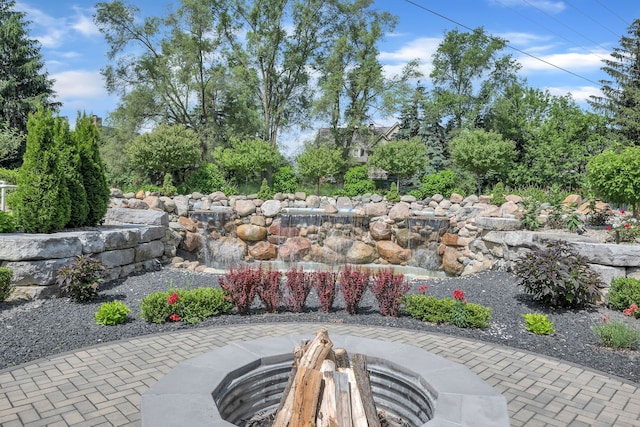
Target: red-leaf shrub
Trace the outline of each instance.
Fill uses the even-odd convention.
[[[300,312],[302,311],[307,298],[313,285],[312,281],[309,274],[304,272],[302,268],[297,268],[292,266],[286,273],[286,286],[288,290],[287,300],[287,305],[292,312]]]
[[[231,266],[224,277],[218,277],[219,284],[222,288],[229,296],[235,307],[238,314],[245,315],[250,314],[250,309],[259,287],[261,283],[261,273],[260,269],[254,269],[248,266],[241,266],[235,267]]]
[[[272,268],[270,266],[267,270],[263,270],[260,266],[261,274],[261,281],[257,291],[258,296],[265,307],[265,311],[272,313],[277,312],[278,306],[280,301],[281,293],[280,283],[281,275],[279,271],[270,269]]]
[[[357,269],[348,264],[346,264],[340,274],[340,288],[345,300],[345,310],[350,314],[357,314],[359,304],[369,284],[370,271],[368,270]]]
[[[394,317],[397,316],[401,302],[403,297],[409,289],[409,285],[404,279],[402,274],[395,275],[393,268],[388,269],[380,269],[374,274],[373,278],[372,291],[378,302],[379,306],[379,310],[382,315]]]
[[[323,312],[329,312],[331,309],[335,298],[336,290],[337,275],[335,272],[315,271],[310,274],[312,283],[314,284],[320,303],[320,307]]]

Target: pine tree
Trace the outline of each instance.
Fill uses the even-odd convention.
[[[65,228],[75,228],[85,225],[89,210],[86,194],[80,169],[80,161],[79,146],[72,137],[68,122],[65,118],[59,117],[54,118],[54,140],[60,155],[60,168],[65,178],[70,200],[70,216]]]
[[[25,13],[14,10],[15,0],[0,0],[0,121],[21,132],[25,132],[29,113],[36,111],[38,104],[50,109],[57,109],[61,103],[51,101],[54,96],[53,81],[48,78],[48,74],[44,69],[44,62],[40,53],[40,46],[37,40],[29,38],[28,33],[29,22],[25,20]]]
[[[65,178],[60,168],[59,151],[54,139],[54,120],[50,110],[39,106],[36,112],[30,115],[27,124],[27,136],[26,151],[17,178],[17,189],[12,198],[12,208],[19,227],[28,233],[49,233],[62,229],[70,219],[70,200]]]
[[[604,59],[605,66],[601,68],[610,76],[611,80],[601,80],[603,96],[592,96],[590,103],[594,108],[608,115],[613,123],[615,132],[633,144],[640,145],[640,19],[636,19],[628,28],[628,35],[620,38],[620,46],[615,48],[611,54],[612,59]]]
[[[79,171],[82,178],[87,199],[88,207],[88,214],[84,225],[94,226],[101,223],[106,213],[110,194],[109,187],[106,180],[104,168],[99,150],[99,144],[100,134],[99,130],[90,117],[83,113],[78,115],[74,132],[72,136],[79,148],[80,162],[80,166]]]

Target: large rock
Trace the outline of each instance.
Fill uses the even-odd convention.
[[[135,263],[140,262],[152,259],[156,259],[162,257],[165,249],[164,244],[160,241],[155,241],[145,243],[138,245],[135,249]]]
[[[140,234],[136,228],[119,228],[115,229],[109,229],[103,230],[102,235],[104,242],[104,250],[108,251],[116,249],[133,248],[140,242]]]
[[[286,261],[297,261],[302,260],[305,256],[309,254],[311,248],[311,244],[309,240],[305,238],[301,237],[294,237],[289,239],[280,246],[279,251],[279,258]]]
[[[582,204],[583,200],[581,196],[577,194],[573,194],[569,195],[564,199],[562,203],[564,207],[569,208],[574,208],[579,206]]]
[[[515,215],[519,210],[519,206],[515,203],[511,201],[507,201],[501,205],[499,212],[500,217],[507,217]]]
[[[116,267],[125,265],[133,263],[135,259],[135,248],[127,248],[129,249],[114,250],[103,252],[97,255],[96,259],[100,260],[107,268]]]
[[[148,196],[143,199],[143,203],[144,202],[148,205],[149,209],[165,210],[165,206],[164,203],[159,196]]]
[[[247,242],[256,242],[261,241],[265,239],[267,235],[267,228],[252,224],[240,224],[236,229],[237,237]]]
[[[459,252],[455,248],[449,247],[445,247],[442,257],[442,265],[443,269],[447,274],[454,275],[459,275],[464,269],[464,265],[458,261],[459,256]]]
[[[245,217],[256,212],[256,206],[253,200],[245,200],[239,199],[241,200],[236,200],[234,207],[237,213],[241,217]]]
[[[134,209],[134,210],[138,209],[143,210],[149,209],[149,206],[142,200],[135,198],[133,199],[128,199],[127,202],[127,207],[130,209]]]
[[[349,210],[354,208],[352,201],[349,197],[343,196],[341,196],[337,198],[336,202],[336,206],[338,210]]]
[[[410,204],[405,202],[396,203],[390,210],[388,214],[390,219],[395,221],[405,219],[411,216]]]
[[[277,247],[274,245],[266,241],[261,241],[252,246],[249,247],[249,254],[256,260],[261,260],[259,261],[267,260],[271,260],[277,258]]]
[[[120,208],[107,209],[104,224],[107,225],[137,224],[164,226],[169,226],[169,219],[167,213],[154,210],[143,210]]]
[[[46,286],[54,284],[57,271],[62,267],[73,262],[74,258],[61,258],[57,259],[52,259],[24,262],[26,261],[8,262],[4,263],[4,266],[10,268],[13,272],[12,284],[16,286],[42,285]]]
[[[365,215],[372,217],[376,217],[383,216],[387,215],[388,209],[387,211],[387,206],[386,202],[382,201],[383,202],[374,202],[365,204],[364,207]]]
[[[282,226],[279,221],[274,221],[268,228],[268,233],[275,236],[286,237],[295,237],[299,235],[299,231],[296,227],[292,227]]]
[[[354,264],[367,264],[373,262],[377,257],[377,253],[375,248],[361,241],[354,241],[350,247],[346,254],[346,262]]]
[[[347,252],[354,243],[353,240],[345,237],[337,236],[330,236],[324,239],[324,246],[339,254],[345,255]]]
[[[62,234],[26,234],[16,233],[14,234],[0,234],[0,260],[13,261],[36,260],[74,257],[83,253],[83,246],[79,236],[75,234],[71,236]]]
[[[396,243],[402,247],[408,249],[413,249],[417,247],[422,243],[423,239],[421,235],[408,229],[399,229],[396,234]]]
[[[270,218],[275,217],[281,210],[281,202],[276,200],[269,200],[264,202],[261,206],[262,213],[265,217]]]
[[[175,204],[176,208],[176,213],[180,216],[185,216],[185,217],[189,215],[189,198],[186,196],[176,196],[173,200]]]
[[[383,259],[392,264],[402,264],[407,262],[411,257],[411,251],[403,248],[397,244],[391,241],[387,240],[382,240],[376,242],[377,249],[379,254]]]
[[[177,212],[176,211],[176,204],[172,197],[162,196],[160,198],[164,206],[164,210],[169,213]]]
[[[318,262],[335,265],[336,264],[342,264],[346,262],[346,255],[337,253],[330,248],[326,246],[320,246],[317,244],[313,244],[309,256],[311,261]]]
[[[372,239],[377,240],[390,240],[392,235],[392,230],[390,224],[383,221],[376,221],[371,223],[369,228],[369,232]]]
[[[191,218],[185,217],[178,217],[178,222],[186,231],[194,233],[197,229],[197,225]]]
[[[521,228],[521,223],[518,219],[510,218],[503,218],[491,217],[479,216],[475,218],[476,226],[484,229],[485,231],[490,230],[497,230],[504,231],[517,230]]]
[[[201,235],[193,232],[187,231],[181,243],[180,247],[188,252],[193,252],[199,249],[201,245],[202,237]]]
[[[247,245],[242,240],[231,237],[223,237],[219,239],[209,239],[207,245],[209,249],[208,254],[209,258],[204,261],[209,265],[216,265],[227,266],[243,262],[247,253]]]

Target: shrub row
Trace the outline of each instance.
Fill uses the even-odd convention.
[[[413,294],[403,297],[403,310],[412,317],[422,321],[434,323],[450,323],[454,324],[455,320],[453,318],[455,310],[459,302],[451,298],[447,298],[439,299],[433,296]],[[462,305],[466,322],[466,327],[471,328],[484,328],[488,327],[492,309],[478,304],[468,303]]]

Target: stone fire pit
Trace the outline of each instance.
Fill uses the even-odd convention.
[[[220,427],[240,425],[254,415],[277,406],[287,382],[294,357],[291,350],[308,336],[300,335],[288,335],[233,343],[219,349],[182,362],[142,395],[142,427],[156,427],[186,425],[191,427],[210,426]],[[373,393],[377,408],[402,419],[415,427],[509,426],[509,420],[506,399],[467,368],[419,348],[403,344],[357,337],[334,335],[331,339],[336,347],[343,347],[350,353],[360,353],[366,355]]]

